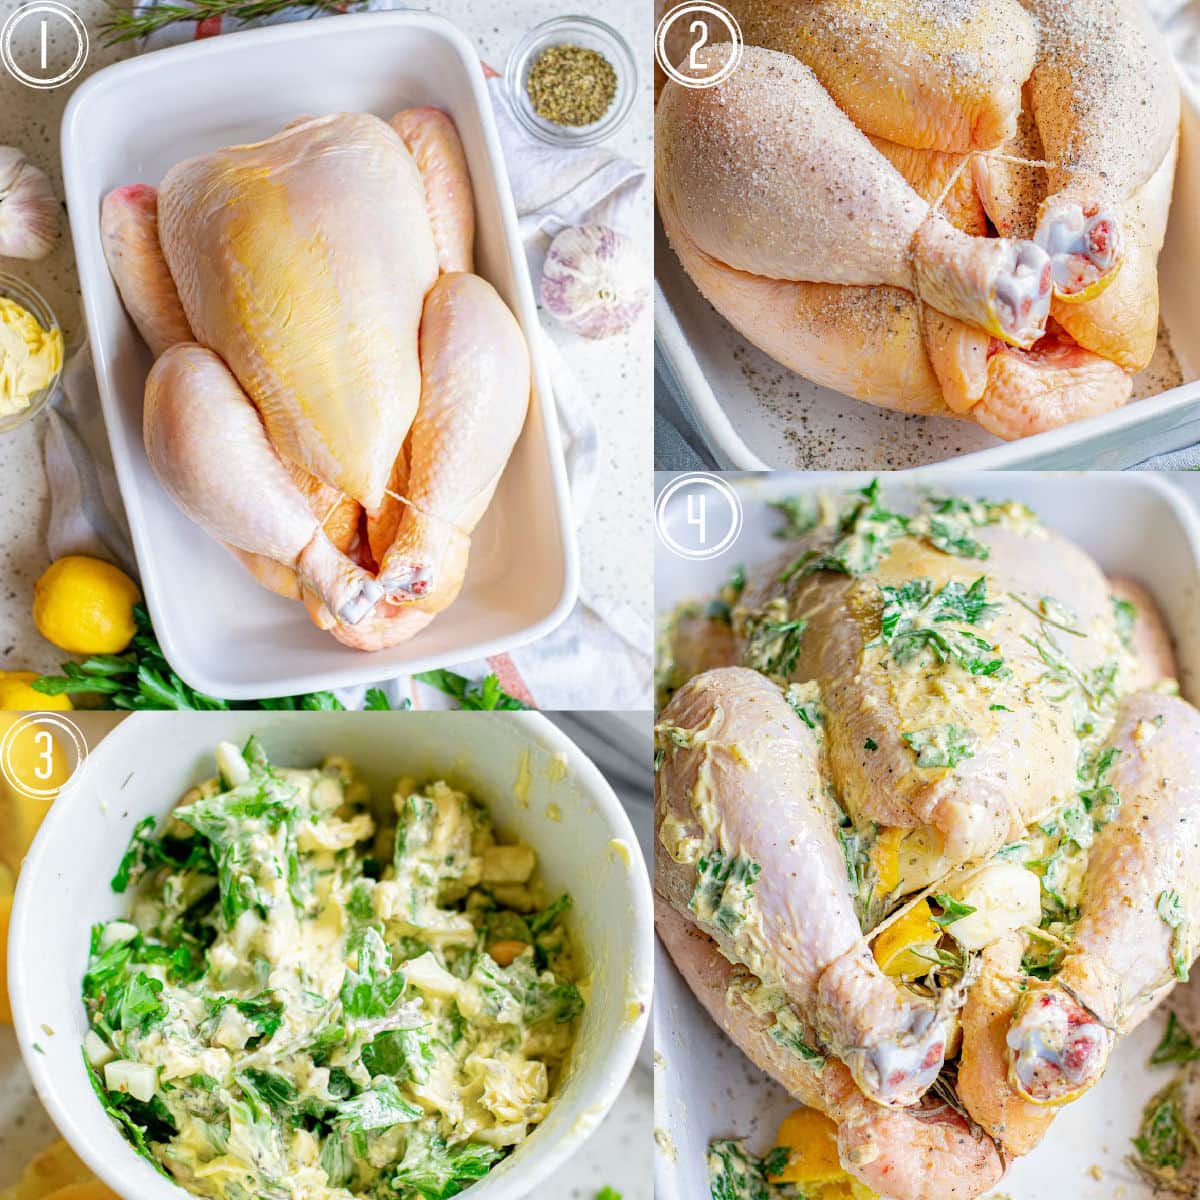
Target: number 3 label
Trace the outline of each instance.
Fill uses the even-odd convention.
[[[69,719],[57,713],[28,713],[0,727],[0,777],[16,792],[35,799],[51,801],[74,779],[87,757],[87,746],[81,730]]]
[[[719,4],[701,0],[688,0],[672,8],[660,21],[656,32],[655,51],[658,64],[668,77],[683,86],[690,88],[712,87],[730,76],[740,62],[743,46],[741,30],[735,18]],[[686,72],[676,66],[667,50],[667,40],[673,28],[688,29],[690,44],[685,58]],[[699,54],[706,47],[712,47],[714,43],[728,43],[719,54]],[[677,43],[673,48],[677,62],[683,50]]]

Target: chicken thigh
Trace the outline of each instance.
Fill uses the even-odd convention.
[[[1011,135],[1020,105],[1021,87],[1033,68],[1037,44],[1035,24],[1016,0],[939,0],[818,0],[732,0],[727,7],[739,23],[746,44],[789,53],[811,68],[835,101],[863,132],[909,147],[946,151],[995,148]]]
[[[420,173],[400,137],[377,117],[360,114],[342,114],[296,123],[264,142],[222,150],[177,165],[164,177],[159,196],[159,227],[163,251],[195,337],[223,358],[257,408],[277,452],[374,511],[382,502],[387,480],[416,412],[420,390],[418,331],[423,300],[437,273],[437,256]]]

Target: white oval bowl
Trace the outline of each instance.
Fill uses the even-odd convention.
[[[473,1200],[514,1200],[529,1193],[577,1150],[612,1106],[633,1066],[646,1022],[652,986],[652,928],[650,883],[630,822],[614,793],[590,760],[545,718],[535,713],[211,713],[136,714],[107,736],[51,809],[22,868],[14,906],[9,951],[9,988],[20,1047],[38,1094],[64,1137],[99,1178],[126,1200],[179,1200],[191,1194],[159,1174],[133,1150],[101,1108],[89,1083],[80,1047],[88,1027],[81,996],[91,925],[127,913],[131,897],[114,894],[109,885],[136,823],[147,815],[163,818],[189,786],[214,774],[213,751],[221,739],[240,744],[257,733],[274,763],[307,768],[333,752],[347,757],[377,795],[387,795],[399,775],[445,779],[471,790],[487,805],[499,829],[533,846],[549,895],[568,890],[574,902],[568,920],[591,987],[576,1046],[548,1117],[511,1156],[465,1193]]]

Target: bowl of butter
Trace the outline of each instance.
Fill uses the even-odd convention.
[[[63,335],[55,315],[43,298],[25,281],[0,272],[0,433],[10,432],[39,413],[54,395],[61,378],[64,353]]]

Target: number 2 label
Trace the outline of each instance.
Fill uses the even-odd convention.
[[[688,31],[694,35],[698,33],[699,37],[693,44],[690,51],[688,60],[690,68],[697,71],[704,71],[708,65],[697,60],[697,52],[708,43],[708,29],[707,22],[703,20],[694,20],[690,26]]]

